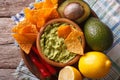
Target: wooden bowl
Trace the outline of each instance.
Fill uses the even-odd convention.
[[[79,60],[80,56],[80,55],[77,54],[73,59],[66,63],[62,63],[51,60],[47,57],[46,57],[42,51],[42,49],[40,45],[41,44],[40,41],[42,35],[46,27],[51,24],[56,23],[67,23],[74,26],[76,29],[82,32],[81,28],[78,26],[80,25],[78,25],[74,22],[68,19],[64,18],[60,18],[58,19],[54,19],[45,24],[40,30],[39,34],[38,34],[36,42],[37,48],[41,57],[47,62],[52,65],[58,67],[63,67],[69,65],[71,65],[75,63]],[[85,46],[85,40],[84,36],[85,35],[81,36],[81,42],[83,49]]]

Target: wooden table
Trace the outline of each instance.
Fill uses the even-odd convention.
[[[35,0],[0,0],[0,80],[18,80],[14,78],[12,74],[12,72],[13,74],[15,70],[19,63],[21,59],[20,51],[18,47],[16,45],[15,47],[14,40],[11,36],[11,29],[15,24],[11,19],[10,17],[21,11],[24,7],[30,5],[28,4],[32,2]]]

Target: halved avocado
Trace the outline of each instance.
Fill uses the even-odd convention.
[[[58,11],[61,17],[67,18],[73,20],[78,23],[80,23],[87,19],[89,17],[90,13],[90,8],[88,4],[81,0],[67,0],[65,1],[59,6]]]

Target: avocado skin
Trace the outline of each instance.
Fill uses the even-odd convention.
[[[86,41],[88,45],[92,50],[103,51],[107,50],[108,49],[112,46],[113,42],[113,34],[109,27],[98,19],[96,18],[93,17],[89,18],[86,22],[84,26],[84,32],[86,40]]]
[[[85,2],[81,0],[67,0],[65,1],[58,7],[58,11],[60,15],[60,16],[65,18],[64,14],[63,10],[64,12],[64,9],[68,4],[73,3],[79,3],[84,9],[84,15],[83,13],[82,17],[79,18],[74,21],[79,24],[86,20],[89,16],[91,12],[91,10],[88,4]]]

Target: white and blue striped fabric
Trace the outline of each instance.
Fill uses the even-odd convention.
[[[21,12],[17,13],[16,15],[11,17],[13,21],[17,24],[21,21],[25,20],[24,19],[24,11],[22,9]],[[33,8],[33,3],[31,3],[31,5],[30,3],[28,7],[31,9]]]
[[[109,26],[109,27],[112,31],[114,35],[114,42],[112,47],[107,51],[106,50],[106,54],[110,57],[113,62],[113,64],[112,68],[110,72],[105,78],[99,80],[120,80],[120,50],[119,52],[120,46],[120,0],[83,0],[88,3],[91,8],[97,15],[101,21],[105,23],[105,24]],[[40,80],[36,78],[27,68],[24,64],[23,60],[21,60],[20,64],[18,66],[14,75],[16,76],[18,80]],[[12,16],[12,18],[16,24],[24,19],[24,13],[22,10],[21,12],[17,14],[14,16]],[[29,8],[33,8],[33,5],[31,4],[30,3]],[[43,1],[41,0],[36,0],[36,2]],[[87,80],[89,79],[84,79]]]

